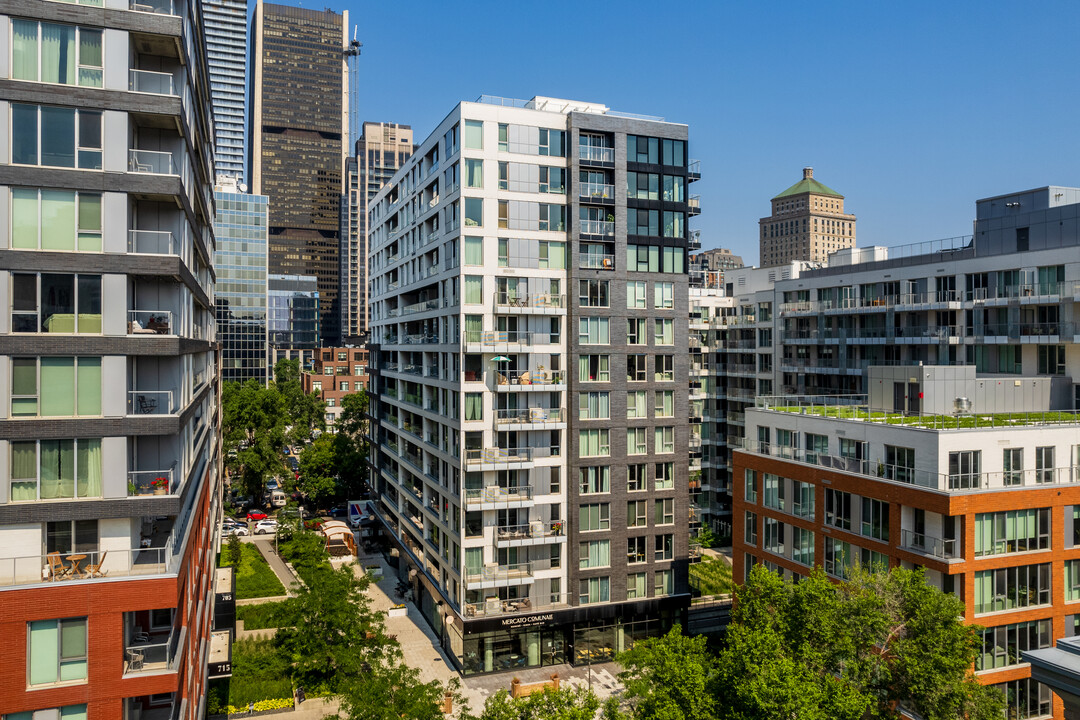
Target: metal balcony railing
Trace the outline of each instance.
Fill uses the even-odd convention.
[[[128,392],[128,415],[172,414],[175,410],[173,403],[173,391],[144,391],[136,390]]]
[[[533,496],[533,486],[513,486],[505,487],[497,485],[481,488],[467,488],[465,492],[467,504],[488,503],[500,503],[517,502],[531,500]]]
[[[172,311],[158,310],[130,310],[128,314],[128,335],[173,335],[172,318]]]
[[[168,152],[137,149],[130,149],[129,154],[129,172],[168,175],[177,175],[179,167],[175,162],[172,153]]]
[[[128,252],[142,254],[157,254],[168,255],[175,254],[173,233],[168,231],[129,230]]]
[[[132,69],[129,74],[129,90],[135,92],[174,96],[178,96],[176,90],[173,76],[169,73],[144,70]]]
[[[170,560],[173,556],[170,547],[159,548],[117,549],[43,554],[0,559],[0,587],[37,584],[47,582],[72,582],[133,576],[142,576],[163,574],[176,570]]]
[[[524,308],[543,308],[560,309],[565,307],[565,295],[558,294],[538,293],[533,294],[501,292],[496,292],[494,296],[494,302],[497,307]]]
[[[908,530],[901,530],[901,544],[904,548],[941,559],[960,558],[958,541],[954,539],[944,539]]]
[[[495,425],[559,423],[564,422],[562,408],[526,408],[524,409],[504,409],[496,410]]]
[[[579,145],[579,159],[591,162],[610,163],[614,163],[614,148],[594,146]]]

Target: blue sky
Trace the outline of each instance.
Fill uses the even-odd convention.
[[[975,199],[1050,184],[1080,186],[1080,91],[1076,30],[1080,27],[1080,2],[953,2],[580,2],[365,2],[342,0],[291,4],[347,10],[362,42],[360,118],[410,124],[422,140],[457,102],[488,94],[522,98],[543,95],[601,102],[616,110],[656,115],[690,125],[690,157],[702,160],[702,180],[691,189],[702,196],[703,213],[690,224],[702,230],[703,247],[729,247],[755,265],[758,259],[757,220],[768,213],[770,198],[798,180],[804,165],[815,167],[815,177],[846,196],[847,208],[858,216],[858,245],[896,245],[971,233]]]

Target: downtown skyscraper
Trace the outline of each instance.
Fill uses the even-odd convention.
[[[252,53],[252,102],[250,110],[251,166],[251,191],[269,197],[269,272],[273,274],[317,277],[320,304],[320,338],[332,345],[340,335],[339,280],[340,205],[344,187],[344,139],[348,137],[347,67],[346,62],[348,15],[260,2],[255,7]]]
[[[217,176],[231,176],[242,182],[246,165],[245,158],[244,125],[246,114],[246,92],[247,0],[203,0],[204,29],[214,125],[215,167]]]

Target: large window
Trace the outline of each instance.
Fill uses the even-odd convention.
[[[815,490],[813,485],[809,483],[797,481],[792,481],[793,497],[792,510],[792,514],[804,518],[813,518],[815,510]]]
[[[1070,602],[1080,600],[1080,560],[1066,560],[1064,565],[1065,571],[1064,576],[1065,588],[1065,601]]]
[[[654,428],[654,452],[660,454],[675,453],[674,442],[674,426],[662,426]]]
[[[19,333],[78,333],[101,334],[101,277],[93,275],[38,274],[12,273],[12,331]]]
[[[745,533],[744,537],[747,544],[753,546],[757,546],[757,514],[746,510],[745,515]]]
[[[949,489],[970,489],[980,487],[981,469],[981,451],[973,451],[949,452]]]
[[[98,252],[102,251],[101,194],[58,190],[13,188],[11,192],[12,198],[12,248],[17,249]]]
[[[483,198],[476,198],[466,197],[464,200],[464,223],[466,227],[483,227]]]
[[[810,567],[814,567],[814,551],[815,537],[812,531],[795,526],[792,526],[792,560]]]
[[[464,302],[467,304],[484,304],[483,293],[483,276],[465,276],[464,281]]]
[[[587,392],[579,393],[579,419],[585,420],[602,419],[608,419],[610,415],[609,410],[609,393],[605,391],[603,392]]]
[[[583,579],[579,581],[579,600],[580,604],[587,604],[603,602],[608,602],[610,599],[610,585],[608,577]]]
[[[674,320],[667,318],[654,318],[654,344],[657,346],[667,346],[674,345]]]
[[[975,572],[975,590],[974,613],[979,614],[1049,604],[1051,587],[1051,563],[979,571]]]
[[[685,149],[685,141],[680,140],[664,139],[662,142],[662,164],[667,166],[684,167],[686,164]]]
[[[650,272],[683,273],[685,264],[685,248],[663,247],[652,245],[645,245],[627,244],[627,270],[634,272]]]
[[[654,466],[654,489],[658,490],[669,489],[673,489],[674,485],[674,462],[668,462],[666,463],[656,463]]]
[[[475,393],[467,392],[465,395],[465,421],[479,421],[483,420],[483,393]]]
[[[626,356],[627,362],[627,369],[626,373],[628,382],[644,382],[647,380],[646,363],[646,355],[642,354],[629,354]]]
[[[658,570],[654,572],[654,596],[658,597],[668,595],[673,592],[673,572],[670,570]]]
[[[655,536],[654,541],[654,561],[666,561],[674,559],[673,546],[674,534],[664,534]]]
[[[1005,717],[1009,720],[1026,720],[1030,718],[1038,718],[1052,716],[1052,692],[1049,687],[1030,678],[1025,678],[995,685],[1005,695],[1006,703]]]
[[[627,197],[632,198],[646,200],[659,200],[659,174],[654,173],[635,172],[631,171],[627,173]]]
[[[627,501],[627,527],[647,527],[647,501]]]
[[[763,473],[763,505],[768,508],[781,511],[787,511],[785,492],[786,494],[786,479],[771,473]]]
[[[662,390],[660,391],[655,391],[655,398],[654,413],[657,418],[667,418],[674,417],[674,390]]]
[[[58,708],[53,708],[15,713],[10,713],[3,716],[4,720],[87,720],[87,704],[71,705]],[[91,4],[85,0],[79,4]]]
[[[915,452],[913,448],[885,445],[885,477],[907,483],[914,482]]]
[[[628,574],[627,587],[627,599],[638,599],[647,597],[647,573],[642,572],[638,573],[632,573]]]
[[[757,504],[756,475],[756,471],[747,467],[744,471],[745,502],[753,504]]]
[[[627,467],[627,491],[632,492],[645,491],[647,488],[647,464],[632,464]],[[1078,519],[1076,523],[1080,528],[1080,510],[1077,511]]]
[[[627,135],[627,161],[631,162],[653,164],[659,164],[660,160],[659,147],[659,142],[658,138],[654,138],[631,135]]]
[[[66,357],[24,358],[16,357],[12,359],[11,416],[101,416],[101,357],[86,357],[80,358]]]
[[[581,542],[579,546],[579,569],[586,569],[610,566],[610,540],[595,540],[591,541]]]
[[[1035,448],[1035,461],[1036,459],[1035,480],[1036,483],[1054,483],[1055,455],[1055,446],[1043,446]]]
[[[825,524],[849,531],[852,527],[852,512],[851,507],[852,495],[846,492],[825,488]]]
[[[579,457],[598,457],[610,455],[609,434],[609,429],[601,429],[579,430]]]
[[[1040,345],[1038,347],[1037,364],[1038,362],[1037,370],[1039,374],[1060,375],[1065,375],[1065,346],[1061,345]]]
[[[465,159],[465,169],[466,187],[471,188],[483,188],[483,160],[477,159]]]
[[[609,280],[579,280],[579,304],[583,307],[600,307],[604,308],[609,307]]]
[[[629,391],[627,394],[627,419],[641,419],[647,417],[646,403],[647,397],[646,391]]]
[[[71,108],[17,104],[11,104],[12,141],[12,164],[33,165],[100,170],[102,166],[102,115],[101,111],[78,110]]]
[[[1050,508],[1028,509],[990,513],[980,513],[976,515],[975,542],[975,556],[981,556],[1049,549],[1050,519]]]
[[[483,251],[483,238],[466,236],[464,244],[464,265],[481,266],[484,264]]]
[[[654,525],[667,525],[674,524],[674,498],[665,498],[654,500]]]
[[[889,502],[863,497],[862,502],[861,535],[884,542],[888,542],[889,536]]]
[[[658,210],[653,210],[629,208],[627,212],[628,224],[627,233],[631,235],[646,236],[660,236],[659,228],[660,214]]]
[[[627,455],[642,455],[647,454],[647,441],[646,428],[637,427],[627,428]]]
[[[579,468],[579,492],[583,495],[587,494],[608,493],[610,490],[610,467],[606,466],[597,466]]]
[[[83,680],[87,679],[87,618],[35,621],[28,624],[28,650],[27,665],[30,685],[36,685]]]
[[[102,497],[102,465],[101,440],[96,439],[15,441],[10,443],[11,461],[11,491],[11,502]]]
[[[589,531],[610,530],[610,505],[607,503],[594,503],[592,504],[583,504],[579,506],[579,531],[584,532]]]
[[[1008,486],[1019,485],[1023,484],[1024,469],[1022,448],[1005,448],[1003,451],[1003,485]]]
[[[610,343],[609,334],[609,319],[596,317],[583,317],[579,319],[579,341],[581,345],[592,344],[606,345]]]
[[[681,176],[663,175],[663,200],[669,202],[686,202],[686,181],[685,177]]]
[[[657,382],[674,382],[674,355],[656,355],[654,359],[655,361],[654,380]]]
[[[672,309],[674,306],[674,283],[670,282],[658,281],[654,283],[654,307],[658,309]]]
[[[12,79],[102,88],[103,74],[102,47],[102,30],[68,25],[12,19]]]
[[[464,123],[464,147],[467,149],[483,149],[483,122],[475,120],[466,120]]]
[[[579,382],[610,382],[609,363],[609,355],[580,355],[578,364],[579,368]]]
[[[681,212],[663,211],[663,237],[674,238],[681,238],[685,236],[686,214]]]
[[[785,531],[786,527],[785,524],[775,519],[766,516],[764,519],[764,541],[763,548],[768,551],[781,555],[785,555],[786,543]]]
[[[627,291],[627,309],[645,309],[647,301],[647,283],[644,281],[630,281],[626,283]]]
[[[1022,663],[1021,652],[1049,647],[1051,643],[1052,621],[1047,619],[986,628],[982,632],[982,651],[976,659],[976,671],[998,669]]]
[[[629,537],[627,540],[627,564],[643,563],[647,562],[647,536],[640,536],[638,537]]]

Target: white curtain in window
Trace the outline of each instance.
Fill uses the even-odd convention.
[[[45,82],[67,84],[73,84],[75,80],[75,27],[71,26],[42,23],[42,45],[41,56],[42,66],[41,81]]]
[[[78,441],[77,464],[77,485],[78,497],[102,497],[102,453],[101,440],[88,440],[82,439]]]

